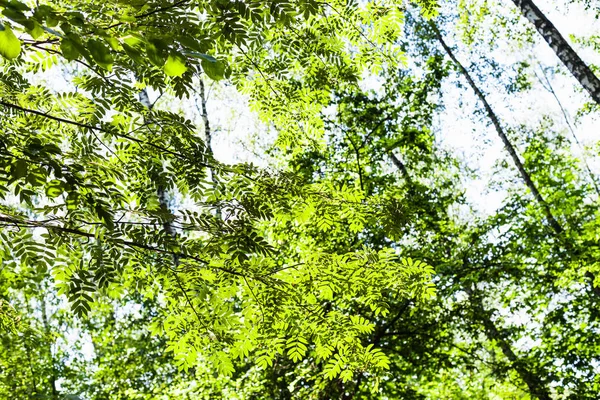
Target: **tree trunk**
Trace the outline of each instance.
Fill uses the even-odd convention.
[[[400,171],[407,184],[412,185],[412,180],[408,171],[406,167],[402,161],[390,150],[388,154],[393,163]]]
[[[431,22],[431,26],[435,33],[437,39],[467,81],[474,92],[483,105],[485,110],[493,125],[498,135],[502,141],[521,177],[531,192],[538,203],[542,208],[551,227],[558,236],[562,233],[563,229],[552,213],[549,207],[526,170],[514,147],[508,138],[501,125],[499,119],[491,107],[486,98],[464,66],[458,60],[451,49],[445,42],[438,28]]]
[[[211,130],[208,116],[207,105],[207,97],[205,89],[205,85],[202,77],[199,77],[199,93],[201,105],[201,109],[199,109],[203,121],[206,147],[207,154],[210,158],[214,160],[214,154],[212,146],[212,140],[213,136]],[[214,168],[211,167],[209,168],[210,178],[214,190],[217,191],[219,182],[218,181],[217,174]],[[216,211],[216,215],[219,220],[223,219],[222,218],[222,214],[220,206]]]
[[[546,17],[536,5],[530,0],[512,0],[514,4],[518,7],[525,18],[530,21],[562,62],[588,93],[589,93],[596,103],[600,104],[600,81],[585,62],[579,56],[551,22]]]
[[[549,224],[553,230],[556,236],[560,237],[564,230],[554,216],[548,205],[535,185],[519,157],[514,147],[506,135],[497,116],[491,107],[483,93],[476,84],[467,70],[457,59],[451,49],[444,41],[440,31],[432,21],[430,25],[434,32],[438,41],[455,64],[468,82],[470,86],[480,100],[498,135],[501,139],[506,149],[509,153],[520,175],[531,192],[539,205],[543,209]],[[600,300],[600,286],[595,285],[596,275],[588,270],[584,275],[590,282],[590,287],[594,296]],[[570,248],[570,244],[566,241],[565,245]]]
[[[52,347],[54,340],[51,339],[52,337],[50,324],[47,313],[47,308],[45,299],[42,295],[41,302],[42,320],[44,327],[44,331],[46,338],[48,341],[47,346],[47,350],[49,355],[49,359],[51,364],[51,373],[49,378],[49,382],[52,395],[52,399],[56,400],[59,399],[59,394],[56,383],[58,379],[58,375]],[[40,292],[43,293],[42,289],[40,287]]]
[[[506,336],[491,318],[492,313],[483,306],[482,299],[471,288],[464,288],[469,296],[469,300],[482,324],[487,337],[491,341],[495,342],[499,347],[504,355],[510,362],[512,367],[519,375],[528,387],[530,393],[534,396],[541,400],[551,400],[551,397],[543,381],[532,371],[525,361],[517,356],[512,348],[511,344],[507,341]]]
[[[498,346],[504,355],[509,361],[512,369],[516,372],[527,386],[531,395],[541,400],[551,400],[549,393],[541,377],[533,372],[524,359],[519,358],[515,353],[505,333],[492,320],[492,312],[485,308],[480,295],[466,285],[464,289],[468,296],[475,313],[474,316],[483,326],[486,337]],[[534,184],[525,170],[515,150],[502,129],[500,123],[483,94],[476,85],[464,67],[460,64],[444,41],[438,29],[432,24],[438,39],[451,58],[465,75],[471,86],[484,104],[486,110],[492,119],[494,125],[499,132],[513,160],[520,166],[519,171],[523,174],[528,186],[533,187],[534,195],[538,195],[544,205],[544,201]],[[389,155],[395,165],[406,179],[410,181],[410,176],[405,165],[390,151]],[[375,335],[374,343],[379,341],[385,330],[395,323],[394,319],[386,326],[382,327],[382,331]],[[558,228],[558,234],[563,230],[548,209],[546,210]],[[466,259],[462,259],[463,264],[467,263]],[[396,317],[400,318],[401,314]]]

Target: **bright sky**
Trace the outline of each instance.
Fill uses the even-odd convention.
[[[446,84],[445,109],[439,120],[439,129],[445,144],[464,154],[469,166],[479,168],[481,173],[480,178],[467,184],[467,196],[479,210],[485,213],[491,213],[496,210],[503,200],[504,194],[487,190],[489,182],[492,178],[494,170],[493,166],[501,159],[506,159],[508,155],[492,126],[485,126],[490,121],[483,114],[479,119],[473,118],[474,109],[481,106],[472,91],[461,76],[460,81],[465,87],[461,89]],[[534,89],[527,93],[520,93],[516,96],[507,95],[505,90],[498,86],[488,92],[487,99],[505,126],[518,126],[522,124],[532,127],[545,115],[552,115],[555,121],[559,121],[561,128],[566,129],[560,108],[553,95],[541,86],[534,77]],[[545,2],[536,2],[565,37],[573,34],[586,36],[600,32],[600,23],[580,6],[574,4],[565,12],[566,7],[562,6],[551,7]],[[540,63],[537,71],[541,76],[541,66],[557,66],[559,62],[555,54],[536,32],[537,44],[523,49],[501,45],[492,57],[502,63],[509,64],[518,61],[527,61],[533,65]],[[561,66],[560,71],[568,75],[548,76],[557,95],[572,121],[577,110],[589,99],[586,93],[581,93],[579,83]],[[581,144],[589,144],[591,140],[597,140],[597,118],[586,116],[580,120],[574,130]],[[595,54],[591,51],[580,51],[580,46],[574,45],[586,62],[600,64],[600,54]],[[466,66],[473,62],[478,63],[482,61],[466,52],[463,45],[463,51],[458,52],[457,58]],[[505,0],[505,9],[516,10],[512,2]],[[457,40],[447,39],[449,43],[456,44]],[[576,155],[580,154],[579,148],[573,148]]]

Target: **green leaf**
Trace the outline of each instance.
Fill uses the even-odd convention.
[[[38,38],[42,35],[44,34],[44,30],[41,25],[37,22],[32,20],[29,21],[31,22],[26,25],[27,31],[32,37],[33,39],[37,39]]]
[[[61,181],[57,180],[52,180],[47,184],[46,189],[46,193],[48,197],[53,198],[60,196],[63,193],[64,189],[63,184]]]
[[[22,25],[26,23],[28,19],[22,11],[12,8],[7,8],[2,11],[2,14],[11,20]]]
[[[80,37],[73,33],[69,33],[65,35],[71,42],[72,45],[77,52],[85,58],[88,62],[92,64],[95,61],[90,54],[90,53],[86,47],[82,43],[80,39]]]
[[[51,28],[55,27],[58,25],[59,21],[55,16],[51,14],[46,18],[46,25]]]
[[[131,35],[128,36],[123,38],[123,42],[132,47],[137,49],[141,49],[145,43],[145,41],[141,38],[137,36]]]
[[[26,161],[24,160],[18,159],[11,167],[11,174],[13,178],[14,179],[18,179],[23,177],[27,175],[28,169],[28,165]]]
[[[212,79],[217,81],[223,79],[225,76],[225,64],[221,61],[214,59],[214,61],[209,60],[208,58],[202,57],[201,65],[204,71],[208,77]],[[211,58],[213,57],[207,56]]]
[[[134,36],[130,35],[122,39],[122,45],[123,49],[128,56],[134,61],[139,64],[144,64],[145,60],[143,56],[144,51],[145,41],[141,38]]]
[[[128,56],[134,61],[139,64],[142,64],[144,61],[144,59],[141,52],[135,48],[125,43],[122,44],[123,49]]]
[[[71,12],[64,14],[67,16],[71,18],[67,18],[71,24],[72,25],[79,27],[84,27],[86,23],[86,19],[85,18],[81,12]]]
[[[87,43],[88,48],[92,57],[97,64],[101,67],[105,69],[111,71],[113,62],[113,57],[108,47],[102,42],[98,40],[94,39],[90,39]]]
[[[31,9],[26,4],[21,2],[17,0],[9,0],[11,1],[7,4],[7,8],[8,8],[21,11],[28,11]]]
[[[169,76],[174,76],[178,77],[182,75],[187,71],[187,67],[185,63],[185,58],[181,55],[176,53],[172,53],[168,58],[163,68],[166,75]]]
[[[105,36],[104,38],[105,40],[111,48],[112,50],[117,51],[121,50],[121,46],[118,40],[115,38],[111,36]]]
[[[78,58],[80,54],[74,42],[67,38],[66,38],[61,41],[60,45],[61,51],[65,59],[70,60],[68,61],[74,60]]]
[[[117,18],[119,21],[124,22],[131,23],[136,21],[136,20],[135,16],[133,16],[127,13],[121,13],[123,14],[119,14]]]
[[[9,26],[0,24],[0,55],[8,59],[13,59],[19,56],[21,49],[21,43],[17,37],[14,34]]]
[[[166,55],[164,43],[158,40],[150,40],[146,45],[146,50],[149,61],[154,65],[161,68],[163,67],[166,61]]]
[[[64,22],[60,24],[60,29],[66,34],[70,33],[72,32],[72,28],[70,24],[66,22]]]
[[[197,52],[207,51],[202,46],[199,41],[189,36],[184,36],[179,38],[179,43],[185,48],[187,48]]]
[[[95,209],[96,213],[100,219],[104,222],[105,226],[110,230],[114,230],[114,225],[113,218],[112,214],[99,204],[96,204]]]

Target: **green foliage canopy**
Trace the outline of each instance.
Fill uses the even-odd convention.
[[[223,374],[233,373],[233,359],[255,358],[259,366],[269,367],[278,354],[297,362],[305,357],[310,346],[325,363],[324,377],[350,380],[355,371],[387,369],[388,360],[378,347],[364,343],[362,337],[373,330],[372,322],[352,311],[351,304],[369,308],[377,315],[387,315],[389,297],[422,299],[432,295],[431,267],[420,261],[399,257],[393,249],[364,246],[344,250],[324,248],[307,233],[313,230],[335,236],[349,227],[354,234],[389,218],[390,205],[398,200],[389,196],[365,196],[361,189],[345,185],[307,184],[288,174],[268,172],[249,165],[225,165],[215,160],[192,123],[173,111],[155,108],[137,99],[142,89],[185,99],[203,74],[214,80],[229,78],[251,93],[264,118],[272,120],[287,141],[322,129],[320,113],[337,81],[356,81],[363,71],[396,67],[400,61],[398,47],[385,45],[400,36],[401,7],[397,3],[293,2],[56,1],[29,3],[2,0],[0,103],[4,110],[0,118],[5,131],[0,141],[0,246],[6,285],[2,291],[7,299],[17,287],[35,287],[49,280],[76,315],[85,319],[102,297],[116,300],[135,295],[157,303],[151,332],[166,338],[178,368],[185,370],[206,361]],[[2,325],[10,328],[27,311],[8,308],[2,302]],[[60,70],[70,78],[61,85],[40,77]],[[292,31],[297,40],[285,41]],[[299,125],[286,123],[293,117]]]

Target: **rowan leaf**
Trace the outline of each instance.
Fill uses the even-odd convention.
[[[21,52],[21,43],[19,39],[15,36],[12,30],[8,25],[0,23],[0,55],[8,59],[13,59],[19,56]]]

